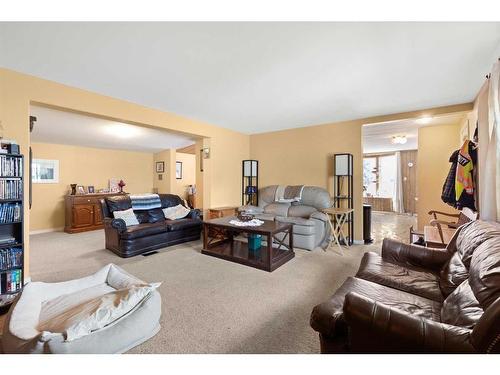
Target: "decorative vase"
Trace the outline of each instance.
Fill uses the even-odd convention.
[[[71,190],[71,195],[76,195],[76,190],[77,184],[70,184]]]
[[[118,184],[118,185],[120,189],[120,193],[123,193],[123,187],[126,186],[125,182],[122,180],[120,180]]]

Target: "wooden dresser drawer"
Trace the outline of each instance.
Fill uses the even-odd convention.
[[[73,197],[73,204],[77,205],[78,204],[93,204],[98,203],[98,200],[94,197]]]

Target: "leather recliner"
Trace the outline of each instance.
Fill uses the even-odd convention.
[[[321,212],[321,210],[332,206],[330,195],[324,188],[312,186],[304,186],[300,201],[291,203],[275,202],[276,191],[279,185],[272,185],[259,189],[259,206],[243,206],[238,209],[240,211],[252,214],[257,218],[263,220],[268,220],[293,224],[293,240],[294,246],[300,248],[308,250],[313,250],[319,246],[325,249],[329,245],[330,231],[329,219],[327,215]],[[285,237],[282,233],[275,236],[281,240]]]
[[[445,250],[409,245],[387,239],[383,243],[381,256],[370,252],[365,254],[355,277],[349,277],[329,300],[316,306],[312,311],[310,324],[320,334],[321,353],[500,353],[500,224],[478,220],[461,226]]]
[[[123,219],[115,219],[113,215],[114,211],[126,210],[132,208],[131,199],[125,195],[106,198],[100,201],[105,231],[105,247],[121,257],[129,257],[181,243],[200,239],[202,224],[199,209],[192,209],[186,218],[171,220],[165,219],[162,209],[175,206],[184,203],[179,196],[171,194],[159,194],[161,202],[161,208],[145,210],[133,210],[140,224],[127,227]]]

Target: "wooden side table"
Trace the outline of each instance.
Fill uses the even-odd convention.
[[[222,207],[212,208],[208,210],[208,220],[213,219],[231,216],[236,216],[237,214],[237,207],[229,206],[224,206],[226,207]],[[215,238],[223,239],[224,237],[224,233],[217,233],[217,231],[213,228],[209,228],[209,233],[206,234],[209,236]]]
[[[236,216],[237,214],[237,207],[227,206],[228,207],[224,207],[212,208],[208,210],[208,219],[220,218],[223,217],[232,216]]]
[[[321,211],[328,215],[330,220],[329,221],[331,232],[330,242],[328,247],[330,247],[334,242],[338,247],[342,255],[342,247],[340,243],[341,238],[348,247],[349,243],[343,231],[343,227],[348,219],[350,213],[354,211],[353,209],[335,208],[328,208]]]

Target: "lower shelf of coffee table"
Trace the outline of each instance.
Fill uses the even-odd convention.
[[[218,242],[211,244],[208,249],[203,249],[201,254],[209,255],[229,261],[237,263],[271,272],[290,260],[294,258],[295,254],[294,252],[285,248],[272,247],[272,253],[271,262],[269,262],[267,246],[262,246],[256,250],[248,250],[248,243],[240,240],[222,240]]]

